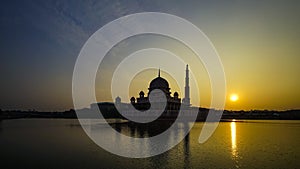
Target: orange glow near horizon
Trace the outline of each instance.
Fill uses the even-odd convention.
[[[268,52],[272,51],[260,46],[254,47],[260,50],[255,50],[247,48],[240,43],[236,44],[234,42],[226,43],[222,40],[218,44],[218,40],[214,42],[223,64],[226,79],[227,93],[225,105],[226,110],[262,110],[266,109],[271,110],[276,110],[299,109],[300,90],[296,90],[299,85],[300,81],[297,77],[296,73],[300,67],[295,64],[298,63],[295,58],[291,64],[287,64],[285,58],[278,57],[274,58],[265,56],[273,56]],[[134,37],[126,41],[126,44],[121,43],[112,49],[112,52],[107,55],[109,59],[104,61],[102,66],[98,72],[106,72],[96,80],[96,93],[98,101],[113,101],[110,94],[111,90],[109,83],[114,69],[118,65],[112,61],[119,60],[118,56],[124,56],[146,47],[156,47],[168,50],[180,57],[189,65],[190,73],[194,74],[196,78],[190,77],[190,83],[193,79],[198,85],[199,94],[196,91],[197,86],[190,84],[190,93],[191,103],[194,107],[200,104],[200,107],[222,109],[223,107],[211,107],[212,92],[209,75],[205,67],[199,63],[195,54],[186,47],[180,43],[171,39],[165,37],[150,35],[145,36]],[[132,81],[129,88],[128,97],[122,97],[122,101],[127,102],[131,96],[138,97],[138,93],[142,90],[147,93],[150,81],[157,76],[157,70],[160,66],[162,71],[161,76],[169,82],[172,93],[179,92],[179,97],[184,98],[184,88],[184,78],[180,79],[176,79],[166,73],[163,65],[158,65],[156,69],[140,72]],[[185,66],[176,65],[171,60],[166,60],[173,65],[174,70],[184,75],[185,71]],[[153,57],[150,55],[143,60],[132,62],[132,66],[140,64],[142,62],[151,62]],[[235,51],[224,50],[232,46],[236,46]],[[256,65],[256,69],[250,69],[249,65]],[[167,59],[160,57],[161,63]],[[231,94],[236,94],[236,96],[231,96]],[[281,67],[280,71],[276,68]],[[279,76],[282,80],[278,80]],[[196,101],[200,99],[200,103]],[[259,53],[252,53],[255,52],[259,51]],[[126,76],[126,71],[123,75]]]

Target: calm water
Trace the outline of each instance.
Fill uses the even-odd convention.
[[[7,120],[0,122],[0,168],[300,168],[300,121],[274,121],[252,120],[240,122],[222,122],[209,140],[203,144],[197,142],[203,123],[200,122],[195,124],[190,133],[181,143],[169,151],[154,157],[142,159],[132,159],[120,157],[109,153],[99,147],[88,138],[76,120],[48,119],[21,119],[17,120]],[[124,124],[117,126],[117,130],[125,134],[135,136],[149,136],[148,131],[133,129]],[[181,130],[181,125],[177,130]]]

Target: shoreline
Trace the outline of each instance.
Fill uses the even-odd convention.
[[[293,121],[294,120],[300,120],[300,119],[289,119],[291,118],[284,119],[266,118],[231,118],[233,119],[228,118],[226,119],[222,119],[219,121],[213,121],[197,120],[193,122],[244,122],[248,120],[276,120],[280,121],[289,120]],[[9,118],[0,118],[0,121],[9,120],[27,119],[31,119],[41,120],[45,119],[62,120],[69,120],[67,119],[73,120],[78,120],[78,118],[74,118],[58,117],[13,117]],[[173,123],[175,119],[160,119],[155,121],[160,122],[169,122],[173,121]],[[107,118],[104,120],[126,120],[128,119],[116,118]],[[85,118],[88,119],[90,118]],[[194,121],[189,121],[192,122]],[[103,120],[102,118],[101,120]]]

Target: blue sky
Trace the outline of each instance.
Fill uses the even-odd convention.
[[[67,107],[64,103],[57,104],[53,99],[64,101],[61,97],[68,95],[70,100],[72,71],[78,54],[82,46],[90,35],[106,23],[126,14],[143,11],[143,9],[138,2],[129,3],[125,1],[121,2],[117,1],[71,1],[32,1],[7,1],[2,3],[0,20],[1,24],[1,73],[2,80],[1,89],[2,96],[1,101],[2,107],[13,108],[36,108],[43,104],[42,109],[45,107],[51,107],[66,108],[71,107],[70,103]],[[49,90],[53,90],[54,94],[49,96]]]

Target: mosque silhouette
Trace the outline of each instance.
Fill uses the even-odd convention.
[[[185,110],[198,109],[198,107],[191,107],[190,100],[189,72],[189,67],[190,66],[186,65],[185,87],[184,97],[182,100],[179,96],[178,92],[170,93],[170,87],[168,81],[161,76],[160,68],[158,71],[158,76],[150,82],[147,95],[146,96],[144,91],[139,91],[139,97],[136,98],[131,96],[130,103],[123,103],[119,96],[115,98],[115,103],[103,102],[91,104],[91,109],[100,109],[101,113],[106,117],[121,117],[117,110],[122,110],[122,112],[128,114],[132,113],[130,107],[133,106],[137,110],[141,111],[145,111],[153,108],[155,104],[159,104],[163,102],[161,97],[157,97],[158,91],[164,95],[164,110],[161,117],[174,117],[178,115],[180,108],[184,107]],[[159,105],[157,108],[161,108]]]

